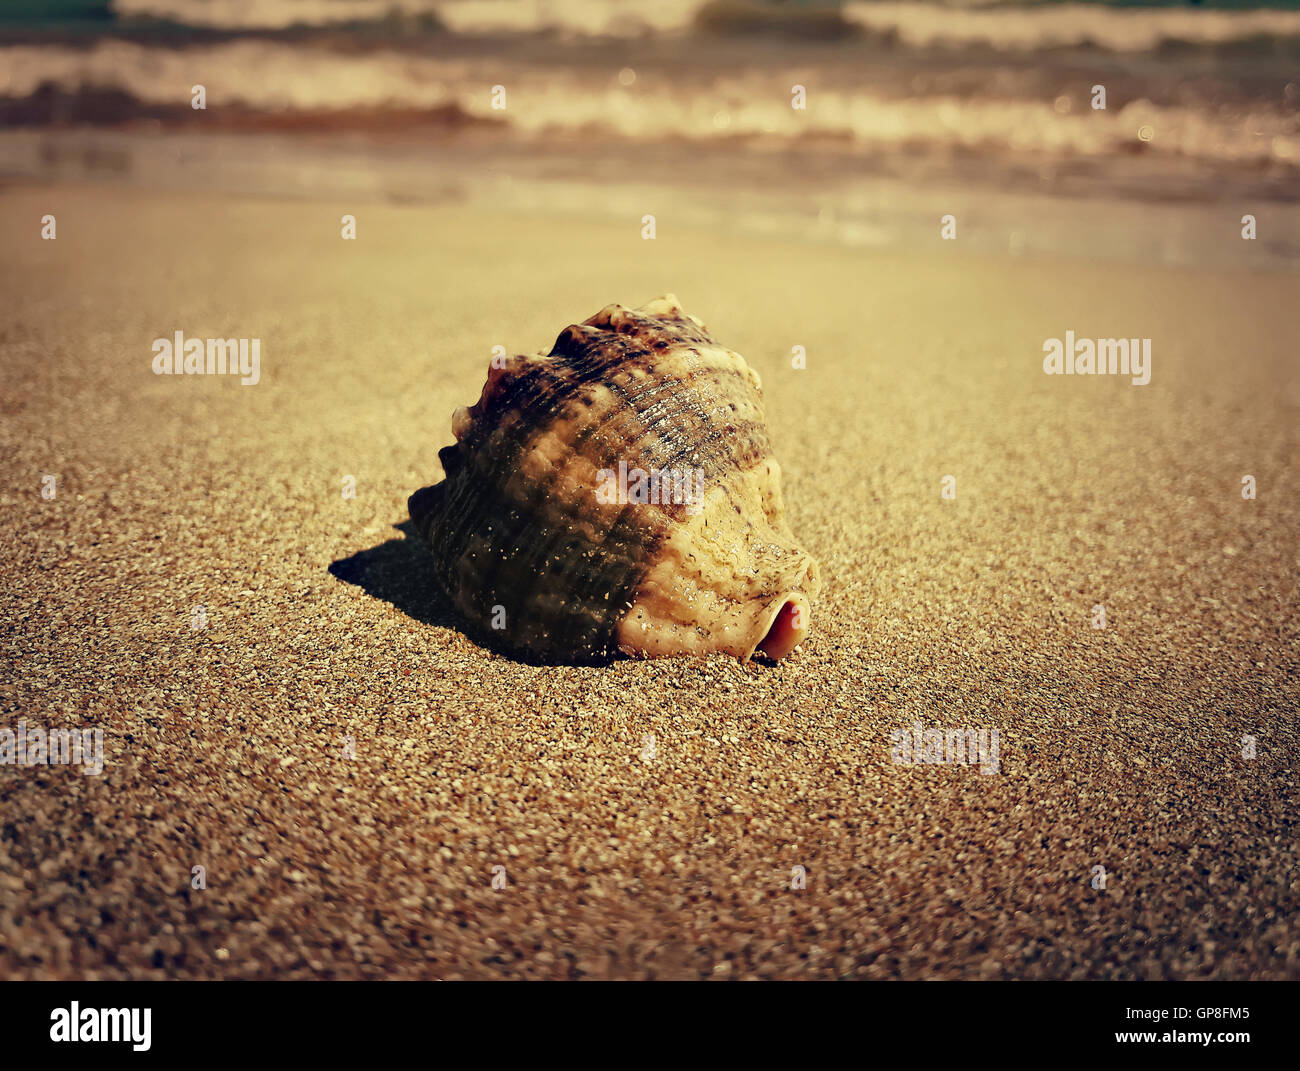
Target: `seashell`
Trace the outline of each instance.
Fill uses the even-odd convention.
[[[550,353],[494,360],[477,405],[456,410],[451,426],[457,442],[439,452],[446,480],[412,494],[408,504],[415,530],[431,546],[440,583],[480,639],[543,662],[593,662],[624,654],[652,657],[725,652],[746,661],[759,649],[774,660],[788,655],[809,632],[810,602],[821,589],[817,564],[797,543],[784,518],[779,466],[770,452],[758,377],[741,356],[719,345],[669,294],[633,311],[615,303],[561,333]]]

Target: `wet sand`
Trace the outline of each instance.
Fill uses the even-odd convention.
[[[836,978],[1298,978],[1296,798],[1300,371],[1295,361],[1294,276],[968,256],[948,242],[891,254],[690,232],[661,217],[655,242],[640,240],[640,225],[495,215],[462,207],[260,200],[66,187],[0,191],[1,362],[0,726],[100,726],[106,770],[0,765],[0,975],[7,977]],[[760,371],[794,531],[823,564],[811,640],[780,665],[678,660],[575,669],[522,665],[474,645],[431,591],[427,562],[401,529],[408,494],[435,479],[453,408],[476,398],[494,345],[531,352],[612,300],[635,305],[669,290]],[[1152,338],[1152,382],[1042,374],[1043,341],[1066,334]],[[262,381],[152,374],[152,340],[184,335],[260,338]],[[915,726],[998,730],[1000,769],[891,763],[892,733]],[[341,214],[357,215],[358,240],[339,240]],[[57,216],[57,240],[40,240],[43,214]],[[790,368],[792,347],[806,347],[807,369]]]

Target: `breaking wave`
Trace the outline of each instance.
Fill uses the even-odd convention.
[[[1046,99],[946,93],[892,94],[880,88],[818,86],[803,110],[792,108],[788,88],[765,70],[723,70],[695,83],[627,68],[606,73],[512,63],[504,110],[494,95],[495,73],[479,60],[384,50],[355,53],[308,49],[273,41],[243,40],[178,49],[110,39],[89,47],[23,45],[0,48],[0,111],[7,125],[32,125],[55,121],[124,122],[142,118],[215,123],[231,112],[326,122],[354,113],[373,121],[462,121],[496,125],[521,136],[580,135],[591,130],[631,139],[747,139],[768,144],[825,142],[860,151],[936,146],[965,151],[1041,153],[1057,157],[1101,157],[1123,152],[1166,154],[1256,166],[1300,166],[1300,117],[1291,101],[1259,101],[1232,108],[1132,99],[1114,100],[1104,112],[1091,109],[1086,84]],[[205,86],[207,112],[191,111],[188,89],[197,82]]]

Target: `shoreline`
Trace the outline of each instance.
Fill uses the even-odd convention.
[[[698,158],[699,167],[687,176],[673,173],[688,145],[660,146],[634,175],[619,166],[615,145],[595,144],[573,157],[563,144],[520,146],[485,132],[462,134],[435,148],[405,135],[231,133],[165,134],[87,130],[0,132],[0,154],[7,160],[0,180],[10,189],[74,184],[95,188],[361,204],[461,205],[476,212],[624,222],[637,231],[646,212],[697,230],[865,250],[1070,258],[1172,266],[1300,272],[1300,202],[1260,198],[1259,191],[1224,189],[1209,200],[1154,187],[1143,199],[1140,168],[1105,196],[1060,177],[1058,192],[1043,192],[1034,178],[996,188],[988,176],[968,187],[960,176],[925,167],[912,176],[885,173],[854,175],[848,158],[834,170],[801,176],[793,160],[783,153]],[[1243,240],[1245,215],[1253,216],[1256,240]],[[764,182],[764,172],[785,175],[782,182]]]

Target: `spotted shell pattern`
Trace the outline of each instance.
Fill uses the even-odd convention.
[[[796,542],[784,518],[779,466],[770,452],[758,376],[740,355],[718,345],[670,294],[633,311],[615,303],[561,333],[550,353],[494,361],[478,403],[453,415],[454,444],[439,451],[446,480],[416,492],[408,502],[415,530],[431,547],[439,580],[473,632],[491,645],[547,662],[600,662],[619,654],[655,656],[725,652],[747,661],[760,646],[772,659],[786,655],[807,635],[811,601],[819,592],[818,566]],[[613,473],[666,473],[695,478],[701,494],[609,494]]]

